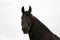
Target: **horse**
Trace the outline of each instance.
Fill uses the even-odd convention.
[[[24,5],[21,9],[22,13],[22,18],[21,16],[22,21],[21,19],[22,30],[24,34],[28,34],[30,39],[31,40],[60,40],[60,38],[49,30],[45,25],[34,16],[31,14],[32,9],[30,5],[29,8],[29,10],[27,11],[24,10]]]

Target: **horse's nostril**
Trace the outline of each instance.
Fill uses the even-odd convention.
[[[23,31],[27,31],[29,29],[27,28],[22,28]]]

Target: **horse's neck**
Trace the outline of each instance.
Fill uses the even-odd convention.
[[[34,21],[33,26],[35,26],[43,29],[50,33],[52,33],[43,23],[36,18],[35,19],[35,23]]]
[[[29,33],[30,39],[33,39],[33,40],[39,40],[39,39],[42,39],[43,37],[45,37],[45,36],[48,37],[49,36],[49,32],[51,31],[48,28],[45,27],[45,25],[43,25],[39,20],[35,19],[35,21],[32,26],[30,30],[30,33]],[[47,36],[46,36],[47,35]]]
[[[36,18],[36,20],[40,27],[41,28],[47,31],[48,33],[53,34],[43,23]]]
[[[39,20],[35,18],[35,20],[34,20],[35,22],[33,23],[33,25],[32,25],[29,33],[30,40],[50,40],[50,38],[53,38],[52,40],[54,39],[55,40],[59,39],[60,40],[57,36],[55,35],[42,23]],[[55,39],[54,38],[55,38]],[[56,39],[57,38],[57,39]]]

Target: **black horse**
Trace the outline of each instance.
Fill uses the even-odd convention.
[[[60,40],[60,38],[58,37],[54,34],[41,22],[35,17],[31,14],[32,8],[31,10],[31,6],[29,6],[29,10],[28,11],[24,11],[24,5],[21,10],[22,12],[22,18],[21,16],[22,20],[22,29],[25,35],[26,34],[28,33],[29,35],[30,40]]]

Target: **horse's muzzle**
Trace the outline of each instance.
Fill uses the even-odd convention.
[[[29,32],[29,30],[27,29],[22,28],[24,34],[30,33]]]

